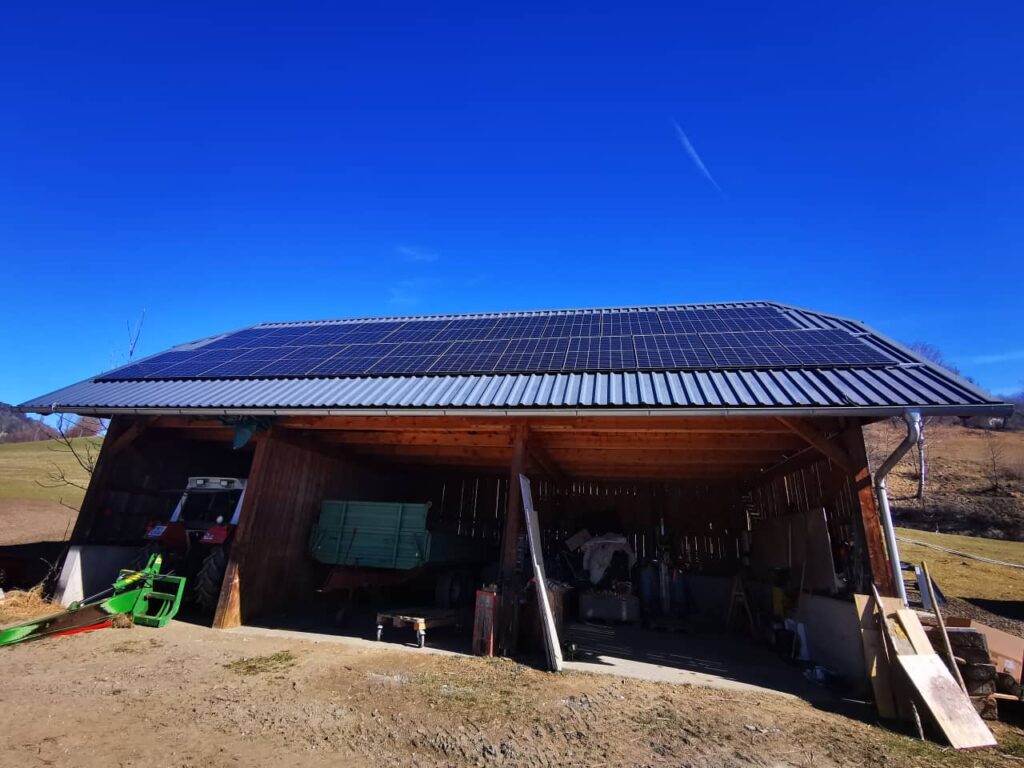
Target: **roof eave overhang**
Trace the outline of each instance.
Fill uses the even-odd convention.
[[[405,407],[389,408],[286,408],[148,407],[142,408],[122,407],[56,406],[42,411],[36,406],[18,406],[17,411],[36,414],[66,413],[107,418],[119,415],[152,416],[371,416],[391,417],[402,416],[424,416],[447,417],[472,415],[491,418],[498,417],[518,418],[571,417],[738,417],[742,416],[850,417],[865,419],[878,419],[901,415],[908,411],[917,411],[926,416],[985,416],[1004,418],[1011,416],[1015,407],[1009,403],[966,405],[897,405],[881,407],[748,407],[677,408],[632,406],[588,408],[500,408],[460,407],[426,408]]]

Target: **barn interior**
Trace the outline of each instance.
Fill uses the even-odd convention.
[[[489,651],[543,663],[543,635],[518,477],[529,477],[552,613],[566,657],[581,664],[619,667],[628,675],[630,662],[716,675],[773,687],[787,684],[765,672],[765,661],[794,658],[814,661],[851,685],[863,684],[863,665],[854,613],[840,608],[851,593],[892,584],[868,470],[860,421],[837,418],[805,419],[763,416],[609,416],[522,418],[467,416],[302,416],[256,420],[166,416],[114,418],[72,541],[135,553],[154,523],[168,519],[189,476],[245,478],[247,483],[216,606],[203,620],[225,629],[246,623],[372,638],[378,612],[388,614],[383,641],[416,642],[415,632],[391,627],[389,609],[459,616],[456,626],[430,626],[428,644],[479,652],[478,589],[493,593]],[[375,540],[390,551],[366,553],[367,527],[349,527],[331,538],[328,506],[337,502],[375,503],[388,526]],[[403,561],[399,531],[422,508],[432,552],[415,551]]]

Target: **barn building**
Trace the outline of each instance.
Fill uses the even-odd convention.
[[[693,606],[709,600],[701,588],[742,573],[751,589],[787,579],[804,590],[840,594],[871,589],[897,597],[902,587],[883,476],[916,439],[923,415],[1006,415],[1008,407],[970,383],[856,321],[770,302],[754,302],[264,324],[191,342],[24,403],[23,412],[92,414],[112,420],[71,540],[76,546],[138,546],[151,522],[168,516],[168,493],[193,476],[245,477],[247,484],[212,623],[223,629],[300,609],[322,585],[323,571],[310,555],[310,534],[327,499],[430,504],[431,528],[476,538],[494,551],[491,576],[499,592],[498,648],[513,654],[519,645],[518,613],[531,574],[523,567],[520,474],[530,478],[549,575],[558,570],[574,534],[620,534],[642,566],[659,560],[687,577]],[[877,467],[870,467],[862,427],[889,417],[905,422],[907,439]],[[811,554],[814,525],[832,549]]]

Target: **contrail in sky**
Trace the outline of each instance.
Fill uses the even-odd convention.
[[[716,181],[702,160],[678,122],[673,119],[672,122],[677,134],[679,140],[684,149],[694,164],[700,172],[713,187],[717,190],[719,194],[725,197],[725,193]]]

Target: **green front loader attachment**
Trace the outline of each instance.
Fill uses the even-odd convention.
[[[116,616],[125,615],[134,623],[151,627],[164,627],[180,609],[185,583],[184,577],[160,574],[162,555],[153,554],[144,569],[138,571],[122,570],[112,587],[93,597],[73,604],[65,611],[0,630],[0,646],[47,637],[58,637],[110,626]]]

